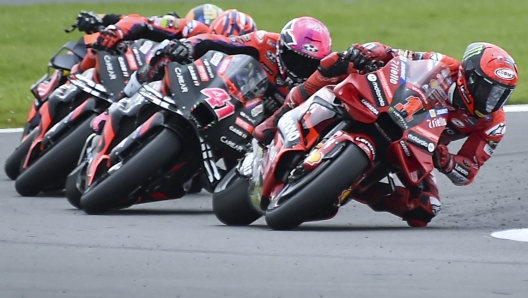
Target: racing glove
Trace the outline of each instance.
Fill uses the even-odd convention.
[[[97,14],[93,12],[81,11],[78,15],[76,21],[77,27],[79,31],[84,32],[88,34],[92,34],[99,31],[99,27],[103,25],[103,21],[101,17]]]
[[[321,60],[318,70],[324,77],[331,78],[349,74],[355,70],[361,73],[365,71],[369,72],[377,69],[383,65],[383,62],[375,60],[371,51],[359,44],[354,44],[347,50],[343,52],[333,53]]]
[[[162,50],[165,55],[170,58],[171,61],[181,63],[188,63],[192,62],[193,48],[191,42],[186,39],[179,40],[171,40]]]
[[[454,155],[449,153],[448,147],[445,145],[438,145],[434,153],[433,154],[433,163],[435,167],[436,168],[441,172],[445,174],[449,173],[453,170],[455,163]]]
[[[118,43],[123,39],[124,35],[123,31],[118,28],[114,25],[109,25],[104,29],[100,31],[100,34],[94,46],[96,48],[103,48],[112,49]]]
[[[353,63],[355,69],[359,71],[363,71],[374,59],[372,52],[360,44],[353,44],[345,53],[345,59]]]

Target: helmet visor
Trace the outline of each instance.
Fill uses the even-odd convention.
[[[296,52],[287,48],[288,47],[284,47],[280,54],[280,57],[288,73],[292,73],[296,77],[302,79],[306,79],[317,70],[318,65],[319,67],[320,60],[308,57],[302,54]]]
[[[467,80],[468,88],[475,101],[476,110],[480,111],[482,113],[489,114],[501,108],[512,94],[514,88],[495,83],[473,71]]]

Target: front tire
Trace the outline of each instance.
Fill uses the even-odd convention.
[[[158,174],[175,160],[180,153],[182,144],[179,136],[169,129],[165,129],[148,142],[144,144],[136,153],[128,158],[122,163],[121,167],[101,181],[86,190],[81,198],[81,207],[87,214],[96,215],[102,214],[126,204],[129,197],[137,188],[143,185],[153,176]]]
[[[84,162],[83,164],[72,171],[68,176],[66,180],[65,189],[65,194],[68,201],[72,206],[78,209],[81,209],[81,205],[80,200],[81,202],[82,191],[78,187],[77,183],[81,177],[82,171],[85,171],[86,166]]]
[[[90,124],[94,116],[92,116],[81,123],[68,134],[52,147],[45,151],[41,157],[18,177],[15,183],[15,187],[18,193],[22,196],[34,196],[42,191],[59,190],[64,189],[66,178],[69,173],[75,168],[86,139],[93,132]]]
[[[370,161],[362,150],[355,145],[350,144],[346,146],[337,158],[327,161],[318,168],[301,179],[309,179],[309,183],[302,183],[303,187],[288,192],[287,197],[283,197],[275,198],[270,204],[265,214],[265,219],[268,226],[274,230],[290,230],[295,228],[318,213],[331,207],[336,201],[341,192],[351,186],[353,182],[363,174],[369,165]]]
[[[11,180],[15,180],[19,176],[22,171],[23,165],[34,138],[38,131],[37,129],[34,129],[27,138],[23,140],[10,156],[8,158],[5,162],[4,169],[6,174]]]
[[[236,168],[230,169],[230,171],[219,184],[220,188],[214,191],[212,202],[213,212],[219,221],[228,226],[247,226],[262,216],[262,215],[255,210],[251,203],[248,191],[249,191],[249,179],[241,176],[236,172]]]

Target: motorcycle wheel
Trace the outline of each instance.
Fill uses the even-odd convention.
[[[151,177],[156,175],[176,158],[180,152],[182,144],[180,138],[172,130],[165,129],[149,141],[142,144],[141,146],[135,153],[124,160],[120,167],[111,173],[103,180],[92,186],[87,188],[81,198],[81,204],[82,210],[91,215],[100,215],[124,205],[131,194],[140,186],[147,182]]]
[[[268,226],[274,230],[290,230],[297,227],[307,220],[311,218],[320,211],[326,209],[335,203],[341,192],[351,186],[355,180],[361,176],[367,168],[370,162],[363,151],[358,147],[354,145],[347,145],[337,158],[327,161],[301,179],[296,185],[291,185],[292,189],[283,196],[274,199],[267,208],[265,215],[265,219]]]
[[[4,169],[6,174],[11,180],[15,180],[20,174],[22,172],[23,164],[30,148],[35,135],[39,132],[35,128],[26,139],[19,144],[19,145],[8,158],[5,162]]]
[[[219,221],[228,226],[247,226],[262,216],[252,205],[249,195],[249,179],[241,176],[236,172],[236,168],[233,168],[222,180],[213,194],[212,202],[213,212]]]
[[[92,119],[96,116],[92,116],[84,121],[79,123],[76,128],[72,128],[69,134],[64,137],[57,143],[43,153],[36,162],[26,169],[20,175],[16,180],[15,187],[18,193],[22,196],[34,196],[43,191],[54,191],[64,189],[66,178],[69,173],[74,169],[77,164],[80,153],[88,136],[93,132],[91,125]]]

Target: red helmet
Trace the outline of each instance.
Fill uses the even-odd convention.
[[[227,36],[239,36],[253,32],[257,30],[256,24],[251,16],[236,10],[237,9],[230,9],[225,11],[217,18],[213,22],[210,26],[209,33]]]
[[[466,49],[463,56],[462,63],[458,77],[457,84],[461,96],[461,100],[464,104],[467,111],[473,116],[482,117],[498,110],[504,105],[516,87],[518,80],[518,71],[515,63],[512,57],[503,49],[495,45],[488,43],[479,42],[470,44]]]

